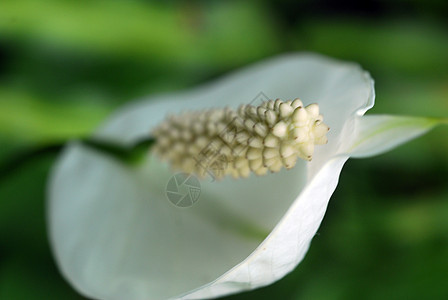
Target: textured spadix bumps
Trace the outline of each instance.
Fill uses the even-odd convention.
[[[311,160],[314,150],[314,146],[327,143],[326,133],[330,129],[323,121],[323,117],[319,113],[319,105],[311,104],[305,107],[299,98],[292,101],[284,101],[277,99],[263,102],[260,106],[242,105],[236,111],[230,108],[212,109],[195,112],[187,112],[169,117],[152,132],[157,141],[153,149],[159,156],[170,162],[173,168],[204,177],[207,172],[211,172],[218,178],[227,175],[231,175],[236,178],[249,176],[251,171],[258,175],[265,175],[268,171],[277,172],[283,167],[288,169],[294,167],[298,157],[307,160]]]

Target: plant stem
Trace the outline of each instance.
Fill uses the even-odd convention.
[[[93,149],[101,152],[129,165],[134,165],[141,161],[144,155],[155,141],[153,137],[148,137],[148,138],[140,140],[130,146],[124,146],[110,141],[88,138],[79,140],[79,142]],[[0,163],[0,182],[11,174],[34,160],[49,154],[57,154],[66,146],[67,141],[66,141],[30,148],[15,154]]]

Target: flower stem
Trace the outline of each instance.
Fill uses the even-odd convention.
[[[130,146],[125,146],[111,141],[89,138],[80,139],[79,141],[81,144],[110,156],[128,165],[134,165],[140,162],[155,141],[154,137],[149,137],[144,139],[139,140]],[[27,149],[13,155],[2,162],[0,162],[0,181],[1,181],[22,167],[35,160],[44,156],[58,154],[66,145],[68,141],[63,141]]]
[[[141,161],[141,160],[150,148],[155,141],[154,137],[147,137],[149,138],[142,139],[129,146],[124,146],[120,144],[113,142],[105,140],[93,139],[90,138],[79,141],[84,145],[101,152],[127,164],[132,165],[136,164]]]

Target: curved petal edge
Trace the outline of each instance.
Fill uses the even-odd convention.
[[[347,147],[346,153],[349,153],[351,157],[358,158],[368,157],[381,154],[390,150],[427,132],[444,121],[440,119],[419,117],[394,116],[388,115],[372,115],[363,117],[357,119],[356,124],[357,135],[353,143]]]

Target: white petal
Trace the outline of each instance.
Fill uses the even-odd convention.
[[[295,268],[305,255],[312,239],[317,231],[325,213],[329,199],[336,187],[341,169],[348,158],[341,156],[328,162],[305,188],[291,206],[285,215],[275,228],[262,244],[244,261],[212,283],[184,296],[182,299],[197,299],[212,298],[227,294],[235,293],[244,290],[248,290],[267,285],[281,278]]]
[[[164,299],[178,295],[211,282],[242,261],[260,244],[274,226],[272,219],[279,219],[304,185],[304,167],[282,172],[272,176],[254,177],[247,181],[227,179],[221,183],[203,181],[201,197],[193,207],[181,209],[170,204],[165,194],[165,188],[171,174],[165,166],[153,160],[135,171],[111,159],[74,143],[67,150],[54,171],[50,188],[50,236],[57,261],[67,279],[84,295],[100,299]],[[273,189],[271,184],[282,190]],[[270,209],[271,215],[265,214]]]
[[[351,138],[354,133],[344,128],[373,105],[372,80],[358,66],[339,62],[311,54],[282,56],[253,66],[199,89],[130,104],[114,116],[98,131],[96,135],[128,143],[148,134],[151,128],[161,121],[168,112],[175,113],[184,109],[201,109],[206,107],[233,106],[251,102],[261,91],[271,98],[293,99],[299,96],[306,105],[317,101],[326,123],[331,127],[328,144],[317,149],[312,163],[300,162],[291,170],[265,176],[236,181],[228,178],[220,182],[203,181],[201,198],[193,208],[180,209],[170,205],[165,196],[165,186],[172,174],[166,165],[152,159],[138,170],[130,169],[108,158],[75,144],[68,148],[56,166],[50,182],[49,195],[49,213],[51,242],[59,265],[67,279],[83,294],[97,299],[157,299],[171,297],[193,290],[199,295],[218,296],[267,284],[285,275],[302,259],[310,242],[318,227],[346,157],[332,158],[344,140]],[[256,232],[272,232],[262,244],[264,236]]]
[[[345,151],[353,157],[367,157],[380,154],[390,150],[402,144],[423,134],[431,129],[435,126],[440,123],[440,120],[431,118],[408,117],[383,115],[373,115],[358,118],[356,122],[356,129],[357,133],[354,141],[348,145]]]

